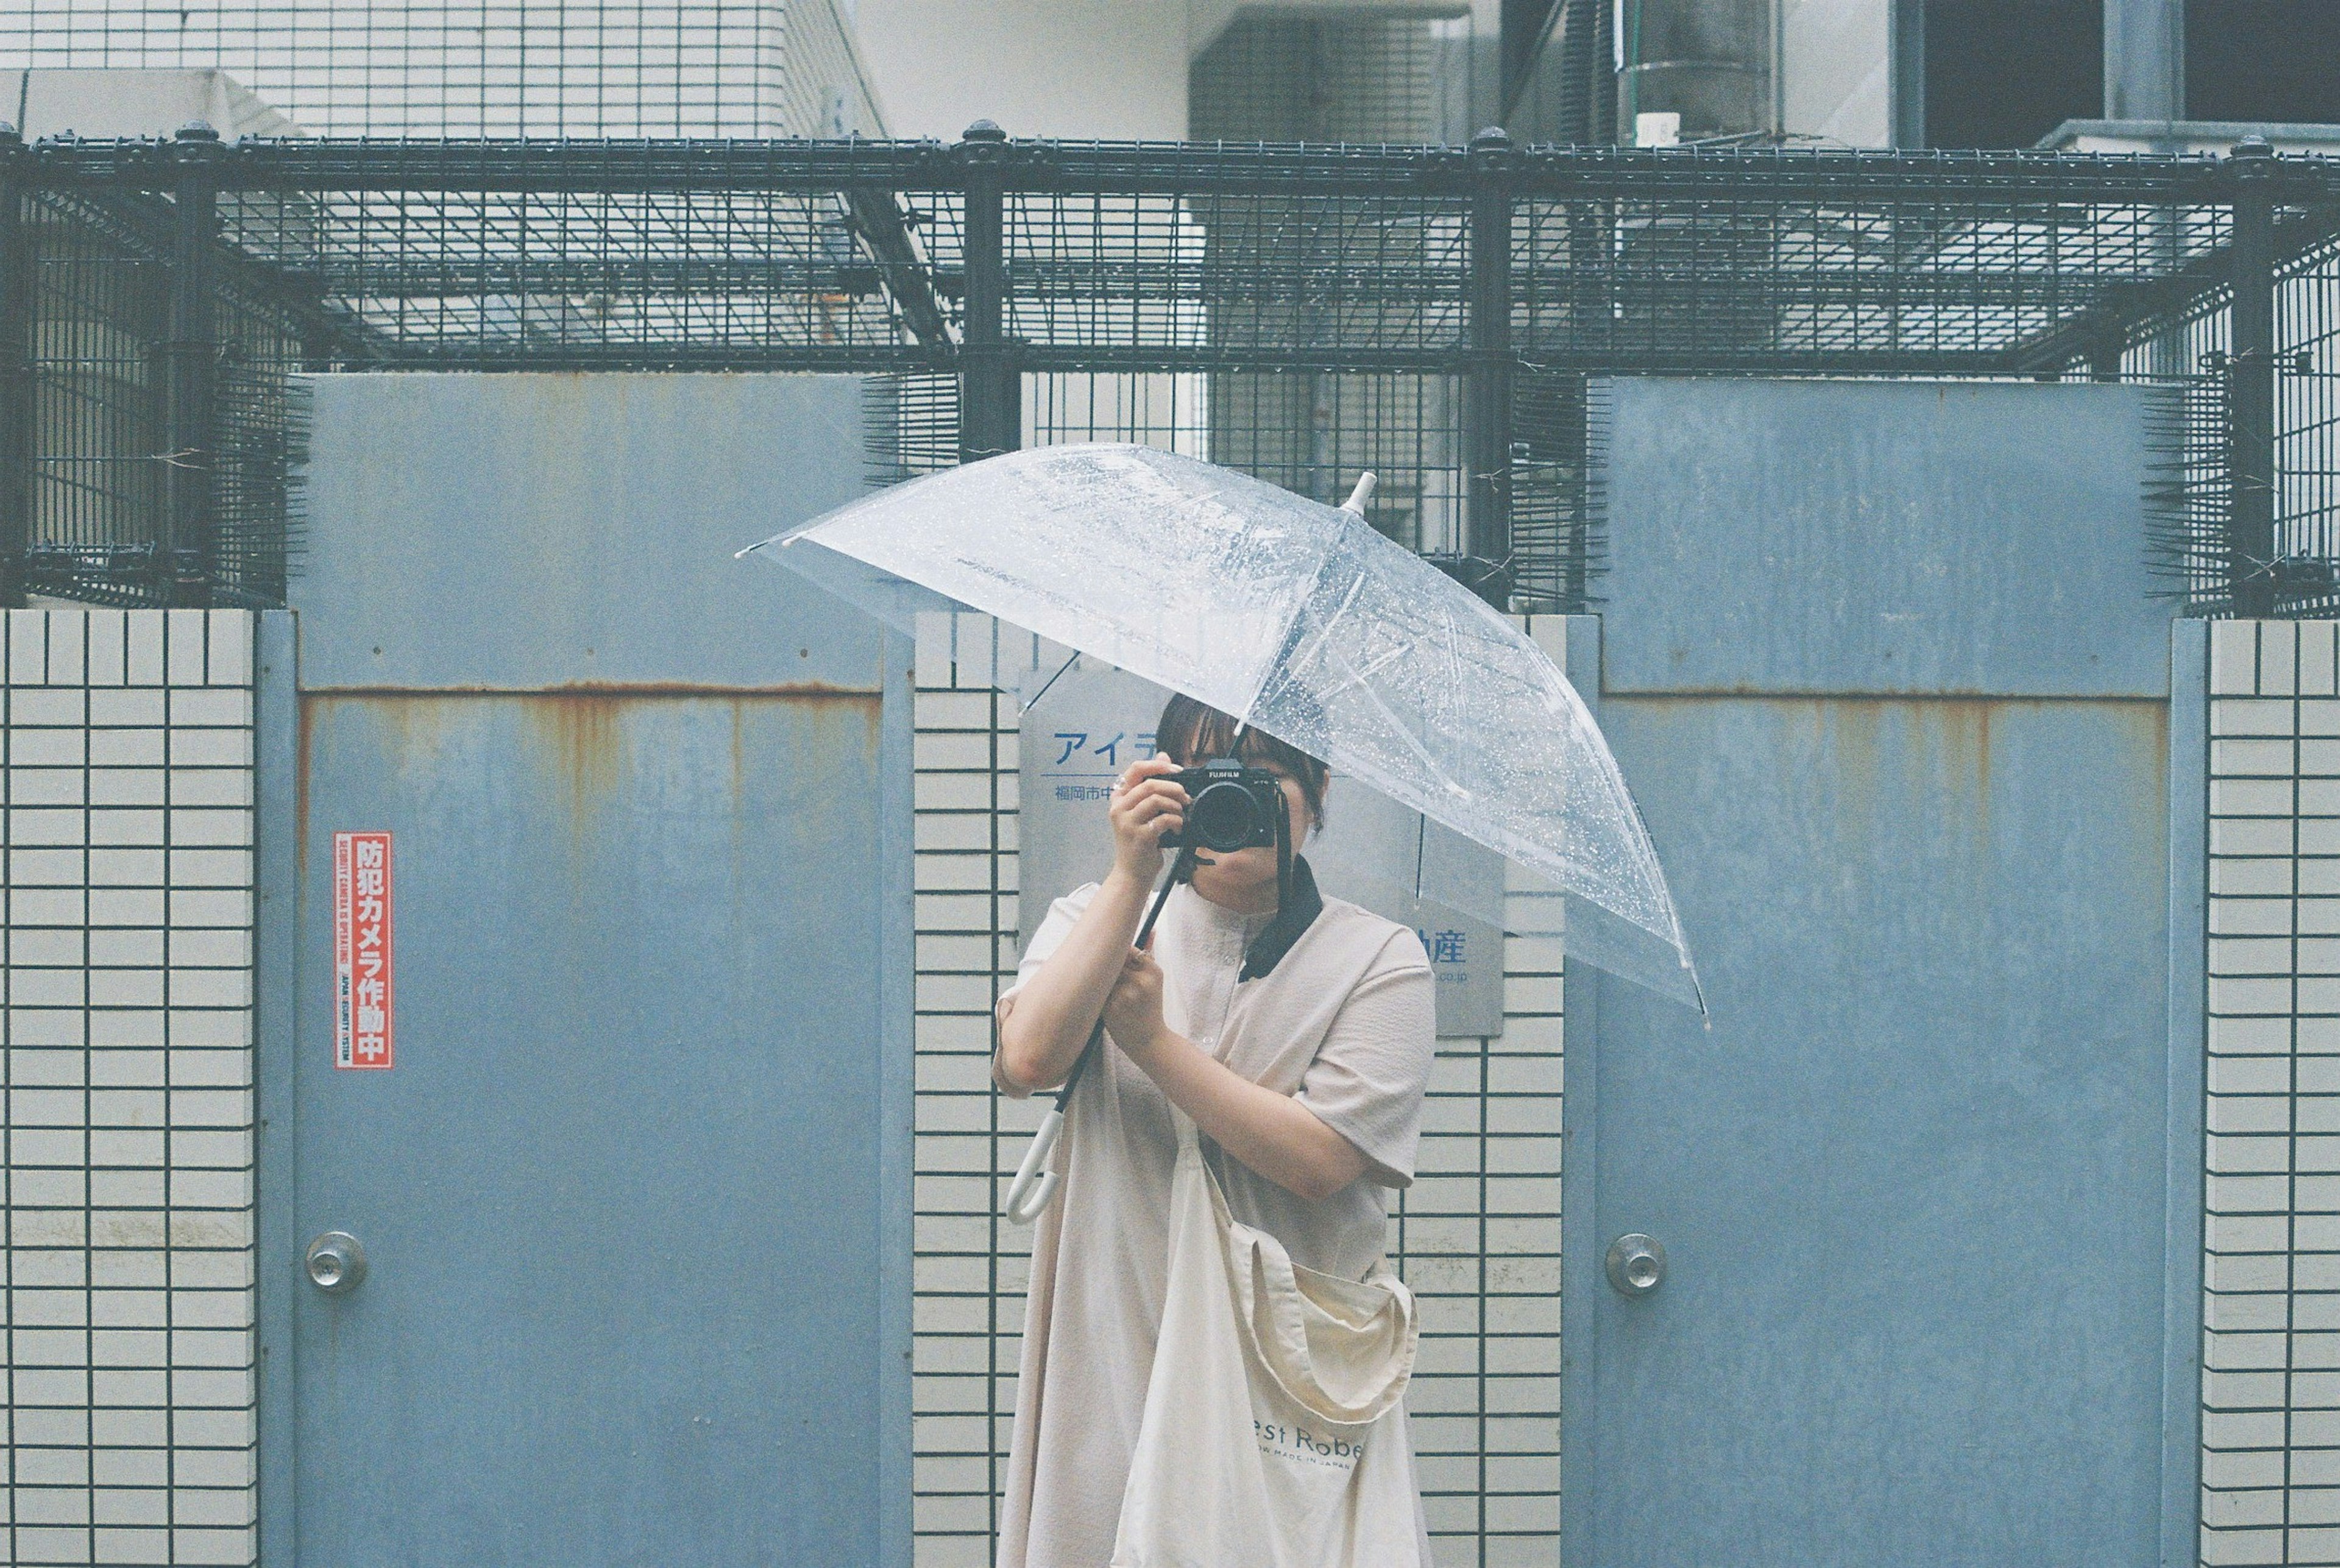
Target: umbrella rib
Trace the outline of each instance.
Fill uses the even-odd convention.
[[[1349,679],[1317,697],[1320,705],[1333,696],[1353,685],[1383,717],[1433,778],[1438,779],[1453,794],[1468,798],[1470,792],[1455,783],[1391,709],[1365,683],[1370,675],[1398,657],[1405,650],[1394,649],[1374,662],[1367,671],[1360,672],[1344,656],[1328,644],[1331,634],[1345,617],[1365,584],[1363,575],[1357,575],[1337,608],[1324,620],[1312,643],[1287,661],[1285,670],[1299,668],[1321,648],[1325,657],[1338,665]],[[1247,722],[1252,715],[1248,710],[1244,717]]]
[[[1313,657],[1344,617],[1363,586],[1363,578],[1360,575],[1353,578],[1350,589],[1339,605],[1319,628],[1311,642],[1295,650],[1290,658],[1280,661],[1285,670],[1300,668],[1308,657]],[[1248,721],[1259,698],[1256,691],[1242,718]],[[1260,691],[1265,691],[1274,680],[1272,674],[1262,684]]]
[[[1421,762],[1430,776],[1442,783],[1453,794],[1468,799],[1471,792],[1449,778],[1444,769],[1413,734],[1403,722],[1355,672],[1337,651],[1330,651],[1329,656],[1350,672],[1359,691],[1387,721],[1397,736]]]
[[[1076,650],[1031,699],[1022,704],[1024,710],[1030,711],[1053,686],[1081,657],[1080,652]]]
[[[1412,646],[1395,648],[1374,660],[1361,671],[1351,669],[1350,680],[1329,689],[1319,700],[1337,695],[1350,685],[1361,685],[1388,665],[1405,654],[1414,650]],[[1344,659],[1344,668],[1351,668]]]

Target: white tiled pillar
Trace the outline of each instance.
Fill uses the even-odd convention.
[[[1014,1401],[1030,1232],[998,1216],[1003,1166],[1010,1176],[1042,1107],[994,1095],[988,1076],[991,1002],[1013,971],[1017,954],[1017,736],[1015,701],[989,686],[989,659],[960,660],[949,636],[922,640],[915,701],[916,1066],[914,1252],[914,1525],[918,1568],[981,1568],[988,1563]]]
[[[247,1563],[254,1560],[252,1041],[253,615],[240,610],[7,610],[0,653],[0,841],[6,988],[0,1036],[5,1096],[6,1483],[9,1563]]]
[[[988,1076],[991,1001],[1012,977],[1017,956],[1017,714],[1014,700],[993,690],[993,622],[967,616],[920,636],[916,690],[917,1061],[914,1361],[916,1562],[923,1568],[988,1565],[1014,1405],[1030,1232],[999,1218],[996,1207],[1044,1107],[995,1095]],[[1443,1039],[1426,1107],[1418,1178],[1391,1218],[1390,1255],[1421,1300],[1422,1342],[1409,1404],[1439,1568],[1552,1563],[1559,1525],[1561,964],[1556,941],[1512,938],[1506,944],[1505,1033],[1488,1039]]]
[[[2335,689],[2335,623],[2227,621],[2211,628],[2208,1017],[2203,1560],[2213,1564],[2340,1562],[2340,689]]]

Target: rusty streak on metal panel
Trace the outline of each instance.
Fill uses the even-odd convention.
[[[859,734],[850,742],[874,762],[878,744],[882,693],[814,683],[755,689],[675,684],[616,686],[580,683],[537,690],[375,689],[344,688],[302,692],[300,707],[299,829],[305,840],[315,715],[321,709],[350,707],[372,710],[394,736],[400,756],[435,750],[446,728],[451,709],[499,700],[521,702],[535,735],[565,779],[572,827],[582,833],[596,809],[621,788],[628,754],[622,720],[627,708],[649,704],[717,702],[730,708],[730,797],[736,806],[748,788],[743,720],[748,706],[773,703],[806,709],[818,719],[841,709],[851,709],[860,719]]]
[[[1988,831],[1994,754],[1994,721],[2005,715],[2042,713],[2057,708],[2136,710],[2142,725],[2126,729],[2140,748],[2126,778],[2157,779],[2152,764],[2166,754],[2168,703],[2156,698],[2057,698],[1929,695],[1732,693],[1723,700],[1768,705],[1776,709],[1806,709],[1801,723],[1823,749],[1834,755],[1844,806],[1858,812],[1874,801],[1880,753],[1879,731],[1896,718],[1909,731],[1930,731],[1935,739],[1921,754],[1938,759],[1946,795],[1970,798],[1978,831]],[[1663,711],[1718,700],[1718,693],[1685,691],[1611,696],[1607,700],[1621,708]]]

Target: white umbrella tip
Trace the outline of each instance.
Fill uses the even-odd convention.
[[[1368,471],[1362,473],[1348,501],[1344,503],[1342,509],[1362,516],[1377,483],[1377,477],[1374,472]]]

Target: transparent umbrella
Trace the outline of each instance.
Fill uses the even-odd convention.
[[[1448,875],[1424,830],[1412,871],[1417,893],[1520,934],[1561,934],[1571,955],[1701,1007],[1685,939],[1658,859],[1614,758],[1580,696],[1549,657],[1509,620],[1438,570],[1373,531],[1353,507],[1331,507],[1207,462],[1136,445],[1072,445],[1016,452],[883,491],[745,551],[787,565],[907,630],[920,610],[963,608],[983,612],[1218,708],[1326,761],[1335,773],[1506,857],[1515,868],[1503,888],[1481,876]]]

